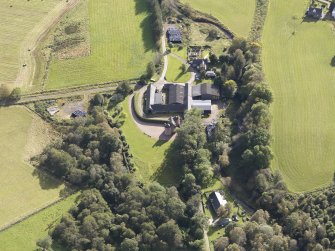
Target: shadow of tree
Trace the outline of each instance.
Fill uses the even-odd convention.
[[[143,20],[140,24],[140,27],[142,31],[142,38],[145,50],[145,52],[152,51],[156,50],[155,49],[155,43],[153,34],[152,23],[152,18],[148,10],[146,1],[134,0],[136,3],[136,15],[143,13],[148,13],[148,14]]]
[[[335,67],[335,56],[333,56],[333,58],[331,60],[330,65],[333,67]]]
[[[151,178],[153,181],[157,181],[158,182],[162,185],[168,186],[177,185],[181,182],[182,172],[182,163],[179,157],[178,158],[177,149],[175,143],[173,142],[170,147],[166,150],[165,154],[164,159],[161,166],[158,169]]]
[[[38,169],[34,169],[33,174],[33,176],[37,176],[39,180],[40,187],[44,190],[54,189],[59,187],[59,186],[63,184],[63,182],[47,173],[44,171]]]

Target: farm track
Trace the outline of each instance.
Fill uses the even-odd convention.
[[[99,93],[113,91],[116,89],[117,85],[113,84],[114,85],[107,84],[109,85],[101,86],[95,86],[89,87],[85,89],[81,88],[73,89],[63,89],[51,92],[46,92],[37,94],[23,95],[20,100],[15,103],[16,105],[19,104],[23,104],[40,101],[53,99],[57,99],[70,97],[83,95]]]
[[[80,0],[70,0],[68,1],[63,1],[56,6],[39,24],[35,26],[33,30],[27,35],[25,40],[22,43],[21,50],[20,48],[19,64],[21,67],[19,72],[14,83],[18,87],[30,87],[32,86],[36,69],[36,49],[39,43],[46,37],[49,32],[60,20],[67,12],[76,7]]]

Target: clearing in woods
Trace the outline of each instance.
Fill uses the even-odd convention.
[[[302,18],[307,7],[305,0],[292,1],[272,0],[270,5],[263,36],[263,61],[265,74],[274,94],[272,134],[274,138],[273,149],[275,156],[272,166],[280,170],[290,190],[295,191],[305,191],[328,185],[332,180],[335,168],[335,114],[334,110],[335,104],[335,76],[334,72],[335,34],[331,24],[325,21],[303,21]]]
[[[210,14],[218,19],[238,36],[247,37],[251,27],[253,19],[255,8],[255,0],[234,0],[236,1],[228,0],[206,0],[208,1],[200,0],[183,0],[181,1],[188,4],[193,8],[202,12]]]
[[[36,173],[35,168],[27,163],[30,158],[40,153],[43,149],[55,136],[52,136],[52,128],[38,117],[23,107],[11,107],[9,108],[0,108],[0,121],[5,121],[5,123],[0,123],[0,176],[2,180],[0,194],[0,227],[13,222],[24,216],[29,214],[38,209],[51,203],[59,198],[60,191],[64,186],[57,181],[41,173]]]
[[[143,133],[137,126],[133,120],[132,115],[129,109],[129,97],[122,102],[122,106],[125,117],[124,123],[121,128],[130,147],[130,151],[133,156],[134,163],[137,169],[135,173],[140,181],[146,183],[150,181],[156,181],[163,185],[176,185],[180,176],[180,169],[175,169],[178,165],[177,163],[175,150],[170,140],[168,142],[151,138]]]
[[[5,84],[11,87],[16,86],[26,87],[31,86],[36,63],[34,57],[34,51],[39,42],[53,25],[65,12],[75,4],[78,0],[63,1],[59,0],[38,1],[6,0],[0,0],[0,75],[0,84]]]
[[[75,193],[77,194],[72,195],[50,207],[45,209],[38,213],[2,232],[0,234],[1,251],[36,251],[36,240],[44,238],[48,235],[48,231],[54,228],[60,220],[63,215],[73,206],[75,205],[75,201],[79,193]],[[57,251],[63,251],[67,250],[54,244],[52,246],[52,250]]]
[[[89,56],[72,59],[64,60],[53,58],[49,68],[49,74],[46,83],[46,89],[54,89],[71,86],[107,82],[117,80],[136,78],[145,72],[148,63],[154,58],[155,50],[151,26],[151,19],[147,11],[146,1],[135,0],[100,0],[98,1],[89,1],[88,5],[90,44],[91,51]]]

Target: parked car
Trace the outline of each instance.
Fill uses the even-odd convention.
[[[232,219],[228,218],[224,218],[220,219],[217,223],[217,225],[221,227],[225,227],[230,223],[232,222]]]
[[[238,216],[237,215],[233,215],[232,218],[233,221],[237,222],[238,220]]]

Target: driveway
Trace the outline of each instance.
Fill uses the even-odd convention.
[[[170,140],[174,140],[176,136],[176,134],[175,133],[172,137],[164,135],[165,128],[163,124],[150,123],[141,121],[136,115],[134,109],[132,100],[133,100],[134,95],[131,95],[128,100],[128,107],[131,112],[132,118],[137,127],[145,134],[150,137],[155,139],[167,141]]]

